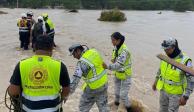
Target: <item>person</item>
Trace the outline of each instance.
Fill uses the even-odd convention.
[[[37,18],[38,22],[36,23],[35,23],[32,29],[32,38],[33,36],[32,40],[32,44],[33,52],[35,49],[35,47],[34,47],[36,40],[37,37],[41,35],[45,35],[46,33],[46,28],[44,23],[43,18],[44,17],[40,16]]]
[[[30,39],[29,37],[30,33],[30,27],[31,27],[29,22],[27,21],[27,17],[25,13],[22,13],[21,15],[21,19],[18,20],[17,25],[19,28],[19,34],[20,44],[20,48],[23,48],[24,50],[28,50],[28,47]]]
[[[156,76],[155,81],[152,86],[152,89],[155,91],[157,88],[160,92],[160,112],[178,112],[179,108],[179,106],[184,105],[185,105],[189,97],[193,90],[194,82],[194,77],[192,76],[164,61],[161,61],[160,66],[160,67]],[[175,38],[170,38],[165,40],[164,40],[161,45],[165,52],[168,57],[172,59],[189,67],[192,67],[192,60],[184,53],[179,49],[178,42]]]
[[[37,39],[35,46],[35,55],[29,58],[20,61],[16,66],[12,76],[10,80],[10,84],[8,88],[8,93],[13,97],[20,95],[22,100],[22,105],[20,108],[25,112],[62,112],[62,101],[66,102],[70,89],[70,81],[67,69],[66,67],[61,61],[53,59],[51,56],[52,56],[53,43],[51,38],[44,35],[40,35]]]
[[[48,14],[47,13],[43,13],[42,16],[45,23],[46,30],[46,34],[49,36],[53,39],[54,47],[56,47],[56,45],[54,41],[54,37],[55,33],[53,21],[52,23],[51,19],[48,18]]]
[[[73,57],[79,60],[77,63],[77,65],[74,73],[72,79],[70,86],[70,92],[71,94],[74,93],[75,89],[77,88],[78,84],[80,81],[81,77],[84,79],[85,83],[83,86],[83,93],[80,100],[79,109],[80,112],[89,112],[93,105],[96,103],[100,112],[109,112],[109,110],[107,104],[107,87],[108,89],[107,82],[107,74],[106,70],[102,67],[103,60],[101,56],[97,50],[95,49],[88,49],[84,48],[84,45],[77,44],[73,44],[69,49],[69,51]]]
[[[26,14],[27,16],[27,20],[30,24],[30,30],[29,28],[30,34],[29,33],[30,42],[32,42],[32,48],[33,48],[32,35],[32,28],[33,28],[35,23],[36,23],[35,19],[33,17],[33,12],[32,11],[28,11]]]
[[[36,22],[35,19],[33,17],[33,13],[34,12],[30,11],[26,13],[27,15],[27,22],[28,20],[31,24],[31,28]]]
[[[114,32],[111,36],[112,43],[115,48],[114,49],[112,53],[112,61],[111,59],[112,64],[106,65],[108,64],[103,63],[103,67],[110,70],[114,71],[114,75],[115,75],[114,79],[115,87],[115,99],[114,103],[117,109],[118,109],[119,103],[120,105],[120,100],[123,101],[126,108],[127,112],[131,112],[132,111],[131,102],[128,97],[128,92],[130,88],[131,84],[131,76],[132,72],[131,65],[131,55],[126,45],[124,44],[125,38],[122,34],[118,32]]]

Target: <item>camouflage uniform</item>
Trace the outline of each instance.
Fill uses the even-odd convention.
[[[128,93],[131,85],[131,76],[128,76],[125,80],[121,80],[115,77],[114,79],[115,85],[115,102],[119,102],[119,100],[123,101],[126,107],[130,107],[131,106],[131,102],[128,97]],[[115,71],[120,69],[125,62],[129,54],[126,52],[122,52],[116,59],[114,63],[109,65],[108,68],[110,70],[115,70]]]
[[[194,77],[189,74],[185,74],[186,76],[187,84],[187,88],[186,86],[185,91],[182,95],[180,94],[181,95],[177,95],[169,94],[167,93],[163,90],[160,91],[160,102],[159,100],[160,106],[160,111],[158,112],[178,112],[179,108],[179,99],[183,96],[187,96],[188,98],[193,91],[194,85]],[[160,73],[160,68],[157,73],[156,80],[158,80],[161,72]],[[188,61],[187,64],[188,67],[192,67],[192,62],[190,61]]]
[[[95,103],[97,104],[99,111],[100,112],[109,112],[107,102],[107,84],[104,85],[104,86],[94,90],[90,89],[89,86],[85,86],[87,87],[85,88],[80,100],[79,109],[80,112],[89,112],[89,111],[92,107],[94,104]],[[79,82],[80,82],[81,76],[86,77],[91,68],[90,68],[88,64],[82,61],[78,61],[76,68],[76,69],[72,78],[71,84],[70,85],[71,89],[71,93],[73,93],[77,87]]]

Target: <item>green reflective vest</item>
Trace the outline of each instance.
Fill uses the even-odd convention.
[[[31,58],[24,60],[20,61],[20,70],[23,93],[27,96],[29,97],[48,96],[52,97],[53,96],[59,95],[60,89],[60,76],[61,62],[54,60],[50,57],[48,56],[36,55]]]
[[[54,30],[54,25],[52,21],[48,18],[46,21],[46,23],[48,23],[50,30]]]
[[[102,63],[103,65],[103,60],[99,53],[94,49],[90,49],[86,51],[82,56],[79,61],[83,61],[87,63],[90,67],[91,68],[89,72],[85,78],[84,76],[84,80],[88,87],[89,85],[90,89],[97,89],[103,86],[107,83],[107,73],[105,69],[103,68]]]
[[[171,94],[183,94],[183,93],[185,90],[187,82],[186,81],[185,73],[184,73],[179,69],[164,61],[161,61],[160,67],[161,73],[157,82],[157,89],[159,90],[163,90],[168,93]],[[187,61],[191,59],[187,56],[183,54],[183,56],[180,56],[180,55],[175,58],[175,61],[183,64],[186,64]]]
[[[114,71],[115,76],[119,79],[124,80],[129,76],[131,76],[132,72],[131,63],[131,55],[126,45],[125,44],[121,44],[123,45],[119,48],[118,52],[118,56],[121,55],[122,52],[127,52],[128,55],[126,60],[124,64],[123,66],[122,64],[122,68],[118,69],[120,70]],[[112,55],[112,59],[115,60],[119,57],[115,57],[115,52],[117,51],[113,50]]]

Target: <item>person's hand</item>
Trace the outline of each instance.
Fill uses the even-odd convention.
[[[152,86],[152,90],[155,91],[156,91],[156,84],[155,82]]]
[[[105,64],[107,63],[102,62],[104,63],[102,65],[104,69],[107,69],[109,67]]]
[[[64,97],[63,99],[64,105],[68,99],[68,97]]]
[[[115,59],[111,59],[111,62],[114,63],[115,61]]]
[[[186,105],[187,101],[187,99],[186,98],[182,96],[179,100],[179,105],[182,106]]]

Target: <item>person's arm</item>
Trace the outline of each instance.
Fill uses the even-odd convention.
[[[62,87],[62,89],[61,96],[64,101],[64,103],[65,103],[68,97],[70,90],[70,80],[68,72],[66,67],[61,61],[61,66],[60,79],[60,83]]]
[[[188,100],[190,95],[192,94],[194,86],[194,76],[191,75],[187,73],[184,75],[186,75],[187,85],[185,89],[185,91],[180,99],[180,103],[179,101],[180,105],[185,105],[187,101]],[[193,61],[189,60],[186,65],[188,65],[186,66],[192,68],[193,66],[192,67],[192,62]]]
[[[71,94],[74,93],[74,92],[78,85],[80,81],[81,77],[87,75],[90,69],[91,68],[87,65],[88,64],[82,61],[79,61],[76,67],[76,69],[72,78],[71,85],[70,83],[71,87],[70,85],[71,89]]]
[[[42,23],[43,35],[46,35],[46,28],[44,20]]]
[[[122,68],[127,59],[128,56],[130,56],[129,53],[125,51],[123,51],[118,57],[113,64],[108,65],[107,69],[108,68],[110,70],[116,70],[117,71],[121,68]],[[132,57],[130,57],[130,58],[131,58]],[[131,65],[131,62],[130,63]]]
[[[187,86],[184,94],[182,95],[187,96],[189,97],[192,92],[193,92],[194,84],[194,77],[191,75],[187,73],[186,74]],[[187,67],[188,67],[192,68],[193,66],[192,65],[192,61],[188,61],[187,63]]]
[[[161,72],[160,68],[159,68],[156,75],[155,80],[152,86],[152,88],[155,92],[156,88],[156,85],[158,80],[161,73]]]
[[[18,63],[15,68],[12,76],[10,80],[10,84],[8,88],[8,93],[12,96],[16,96],[21,94],[21,78],[20,74],[19,63]]]

